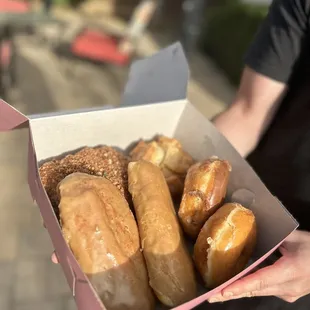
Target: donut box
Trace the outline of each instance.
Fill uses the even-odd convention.
[[[44,161],[86,146],[109,145],[125,150],[140,139],[148,140],[159,134],[175,138],[180,141],[185,150],[198,161],[214,156],[228,160],[232,167],[227,192],[227,201],[238,202],[252,210],[256,218],[258,235],[256,248],[252,258],[246,269],[220,286],[208,291],[200,284],[197,297],[173,309],[184,310],[191,309],[204,302],[217,292],[251,271],[267,259],[298,226],[297,222],[279,201],[273,196],[248,164],[215,128],[187,99],[187,87],[189,76],[188,65],[180,44],[176,43],[149,58],[135,62],[131,68],[128,82],[125,88],[122,105],[118,108],[110,108],[55,114],[39,115],[27,117],[0,100],[0,131],[8,131],[23,127],[29,128],[28,182],[33,199],[39,207],[42,217],[79,310],[101,310],[106,309],[86,276],[81,269],[63,237],[59,223],[39,177],[38,166]],[[155,309],[168,309],[158,303]]]

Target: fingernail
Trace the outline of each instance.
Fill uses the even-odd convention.
[[[234,294],[231,292],[225,292],[224,291],[223,296],[228,298],[233,296]]]
[[[217,298],[211,298],[207,301],[210,303],[215,303],[221,301]]]

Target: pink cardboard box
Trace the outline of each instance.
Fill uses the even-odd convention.
[[[241,203],[252,210],[256,216],[258,227],[258,243],[250,265],[242,272],[216,289],[208,291],[201,286],[198,297],[174,309],[182,310],[191,309],[208,299],[216,292],[243,276],[264,261],[299,225],[281,204],[268,190],[247,163],[205,117],[187,101],[188,66],[180,44],[174,44],[150,58],[133,63],[123,99],[123,107],[115,109],[83,111],[65,114],[41,115],[28,118],[4,102],[0,101],[0,131],[13,130],[20,126],[27,126],[29,130],[29,186],[33,197],[40,209],[42,216],[79,310],[101,310],[105,308],[75,259],[62,236],[60,227],[45,191],[42,186],[38,172],[38,163],[85,146],[107,145],[116,146],[124,150],[134,142],[140,139],[150,139],[159,134],[177,138],[188,152],[197,160],[202,160],[214,155],[229,161],[233,169],[228,188],[227,200]],[[157,309],[163,308],[158,304]]]

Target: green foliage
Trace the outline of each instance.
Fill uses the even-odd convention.
[[[74,8],[79,7],[77,6],[83,2],[85,1],[83,0],[54,0],[54,4],[56,5],[65,6],[69,7],[69,6]]]
[[[54,5],[66,6],[69,6],[70,1],[68,0],[54,0],[53,4],[54,2]]]
[[[240,76],[243,66],[243,58],[246,51],[260,25],[269,10],[267,6],[244,4],[237,0],[223,1],[225,3],[208,9],[207,14],[206,23],[201,35],[200,46],[201,50],[210,55],[217,64],[227,75],[233,84],[237,84],[239,82]]]

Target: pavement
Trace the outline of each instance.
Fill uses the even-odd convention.
[[[26,178],[27,174],[27,133],[22,129],[0,134],[0,275],[0,310],[68,310],[76,308],[60,267],[51,263],[50,258],[53,248],[46,230],[42,226],[39,210],[34,205],[30,197]],[[33,114],[77,109],[81,108],[96,107],[107,104],[118,105],[128,74],[127,69],[108,67],[98,67],[88,64],[69,61],[57,58],[47,47],[38,40],[33,40],[27,37],[19,37],[17,41],[18,49],[18,86],[10,95],[10,103],[16,108],[25,114]],[[211,61],[198,54],[191,60],[191,78],[188,90],[189,98],[207,117],[211,117],[222,110],[231,99],[234,91],[229,85],[227,81]],[[162,47],[151,33],[147,33],[139,46],[139,54],[143,56],[152,54]],[[59,10],[55,10],[54,15],[73,23],[85,17]],[[111,18],[103,21],[121,32],[124,27],[119,20]]]

